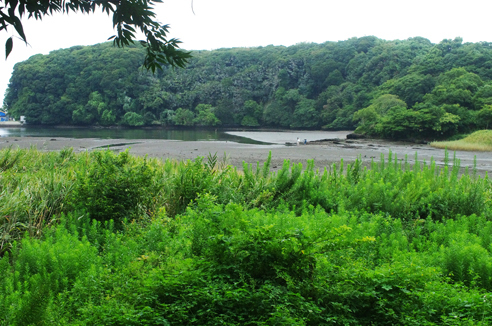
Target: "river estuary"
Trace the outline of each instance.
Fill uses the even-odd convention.
[[[192,160],[199,156],[204,157],[215,153],[229,164],[242,169],[243,162],[252,164],[261,163],[272,153],[272,170],[275,171],[281,168],[284,160],[305,165],[308,160],[314,160],[316,168],[330,168],[335,164],[339,165],[342,158],[347,164],[360,157],[367,167],[372,160],[379,161],[382,154],[387,158],[390,152],[401,161],[407,160],[412,165],[415,161],[415,155],[420,162],[435,160],[439,167],[445,166],[445,150],[432,148],[428,145],[367,139],[361,140],[346,140],[347,131],[274,131],[209,129],[205,130],[127,129],[61,128],[49,128],[29,127],[27,128],[0,128],[0,148],[28,148],[32,146],[49,151],[70,147],[76,152],[105,148],[118,152],[128,149],[131,154],[153,158],[165,159]],[[449,154],[450,160],[455,155],[463,169],[467,168],[471,171],[475,165],[478,174],[484,176],[492,171],[492,152],[472,152],[458,151]],[[300,146],[286,146],[295,144],[298,137],[300,141]],[[328,140],[314,144],[318,140]],[[305,139],[308,145],[303,145]]]

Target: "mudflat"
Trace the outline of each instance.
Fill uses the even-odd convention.
[[[41,151],[55,151],[71,147],[76,152],[90,151],[108,148],[116,152],[127,150],[133,155],[159,159],[193,160],[200,157],[217,154],[218,159],[236,167],[242,170],[243,162],[256,166],[258,161],[261,165],[267,158],[270,151],[272,154],[271,171],[278,171],[286,159],[292,164],[302,163],[305,167],[308,160],[314,160],[314,164],[317,169],[331,168],[335,163],[338,167],[342,158],[345,164],[354,162],[359,156],[362,160],[364,166],[369,166],[372,160],[379,161],[382,154],[387,159],[389,152],[399,160],[406,160],[413,165],[416,155],[418,160],[429,162],[433,159],[440,166],[445,166],[445,150],[432,148],[428,145],[367,139],[359,140],[346,140],[341,132],[339,139],[334,139],[308,142],[306,146],[301,138],[300,146],[296,146],[296,133],[292,132],[287,141],[295,145],[289,146],[279,142],[268,145],[257,145],[218,141],[180,141],[153,139],[137,139],[133,140],[82,138],[16,137],[0,137],[0,149],[7,148],[27,148],[34,147]],[[492,171],[492,152],[472,152],[458,151],[449,153],[450,165],[454,155],[460,162],[461,167],[472,169],[476,157],[476,170],[478,174],[484,176]]]

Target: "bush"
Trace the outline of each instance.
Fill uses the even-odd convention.
[[[306,169],[287,161],[278,173],[269,173],[270,156],[262,168],[245,164],[243,173],[221,165],[214,154],[191,162],[161,161],[130,157],[127,152],[117,155],[109,151],[75,154],[68,150],[57,153],[0,152],[2,167],[0,188],[3,204],[0,210],[2,244],[8,248],[0,262],[0,325],[52,324],[57,325],[327,325],[434,325],[491,324],[492,318],[492,250],[492,190],[490,180],[460,172],[458,161],[439,170],[435,163],[411,165],[391,155],[365,170],[359,160],[350,165],[333,166],[319,173],[311,162]]]
[[[77,172],[77,180],[69,203],[77,210],[85,210],[93,218],[99,221],[113,220],[119,223],[124,218],[131,218],[136,216],[138,212],[143,211],[144,204],[149,201],[151,194],[152,179],[153,173],[146,160],[138,161],[129,156],[128,150],[117,155],[108,150],[92,152],[87,158],[95,161],[86,166],[82,161],[82,166]]]
[[[145,119],[140,114],[133,112],[127,112],[123,117],[121,122],[123,125],[130,126],[143,126],[145,123]]]
[[[2,275],[0,282],[0,325],[22,325],[49,324],[52,311],[57,310],[57,299],[60,293],[71,289],[78,277],[92,268],[100,265],[100,259],[97,254],[97,250],[85,239],[79,240],[77,235],[70,235],[65,228],[59,228],[50,230],[43,240],[27,237],[23,239],[20,245],[14,247],[12,251],[12,265],[9,264],[9,254],[5,255],[0,262],[0,271]]]

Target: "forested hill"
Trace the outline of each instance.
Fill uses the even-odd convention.
[[[30,124],[120,125],[138,126],[149,125],[185,125],[262,126],[292,128],[350,129],[357,127],[359,132],[391,138],[417,137],[436,138],[492,126],[492,43],[463,43],[460,38],[433,44],[426,39],[418,37],[402,41],[386,41],[371,36],[321,44],[300,44],[288,47],[276,46],[225,49],[193,52],[193,58],[184,70],[168,68],[153,75],[141,68],[145,51],[137,46],[123,49],[115,48],[109,43],[58,50],[46,55],[37,55],[15,66],[3,105],[13,117],[24,115]]]

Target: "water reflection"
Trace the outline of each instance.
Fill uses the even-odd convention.
[[[224,131],[212,129],[133,129],[107,128],[96,129],[92,128],[68,128],[42,127],[28,126],[30,127],[10,128],[0,128],[0,137],[54,137],[77,138],[119,139],[159,139],[189,141],[231,141],[240,143],[257,144],[265,144],[265,142],[259,141],[236,135],[229,134]]]

